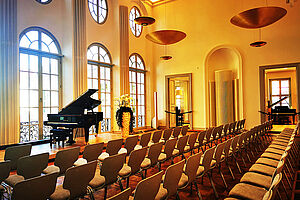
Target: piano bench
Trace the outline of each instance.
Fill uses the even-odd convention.
[[[59,143],[61,141],[62,141],[62,145],[64,148],[64,142],[69,136],[69,140],[73,140],[73,138],[70,138],[74,136],[71,133],[72,130],[70,129],[53,129],[51,130],[50,131],[50,146],[52,149],[52,144],[54,140]]]

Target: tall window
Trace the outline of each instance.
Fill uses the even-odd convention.
[[[88,84],[88,88],[93,89],[99,89],[99,92],[94,94],[94,98],[101,100],[101,105],[97,109],[102,112],[103,112],[104,118],[101,122],[101,132],[106,132],[111,131],[111,113],[112,109],[111,102],[111,70],[112,66],[111,57],[109,51],[102,45],[97,43],[93,43],[88,49],[87,54],[88,64],[87,68]]]
[[[137,7],[133,7],[130,12],[129,17],[130,28],[132,33],[137,37],[139,37],[141,34],[142,30],[142,26],[135,23],[134,20],[136,18],[141,16],[141,14],[138,8]]]
[[[276,106],[280,105],[281,106],[289,106],[290,102],[291,102],[290,97],[290,79],[271,79],[270,82],[270,89],[271,99],[271,103],[274,103],[279,100],[285,97],[289,97],[278,104]]]
[[[58,43],[54,36],[46,30],[38,27],[32,27],[23,31],[20,36],[19,50],[20,64],[19,68],[20,72],[20,141],[24,142],[47,138],[49,135],[49,127],[44,127],[42,122],[47,120],[47,114],[54,113],[58,113],[59,106],[60,86],[61,55],[61,51]]]
[[[93,19],[94,19],[97,23],[102,24],[106,21],[108,13],[107,4],[106,0],[88,0],[88,4],[89,10]]]
[[[144,62],[141,56],[135,53],[130,56],[129,61],[129,73],[130,91],[130,95],[133,99],[133,111],[135,119],[135,127],[144,127],[146,119],[145,118],[146,114],[145,113],[145,74],[146,74]]]

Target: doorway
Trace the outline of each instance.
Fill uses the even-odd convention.
[[[193,120],[192,107],[192,93],[191,95],[192,87],[192,73],[186,74],[166,75],[166,111],[167,127],[174,127],[178,126],[187,125],[191,128],[193,127],[192,118]]]
[[[285,64],[273,65],[261,66],[259,71],[260,75],[260,103],[261,121],[262,123],[273,118],[274,124],[282,126],[283,125],[292,125],[296,123],[298,119],[297,114],[299,111],[299,101],[300,89],[299,87],[300,63],[293,63],[289,64]]]

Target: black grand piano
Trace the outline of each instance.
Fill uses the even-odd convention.
[[[103,112],[93,112],[93,109],[100,105],[101,101],[91,98],[91,94],[92,95],[99,90],[97,89],[88,89],[88,90],[61,110],[58,114],[48,114],[48,121],[44,121],[44,125],[49,126],[56,130],[59,127],[69,128],[73,134],[73,128],[84,128],[85,134],[85,140],[87,144],[89,140],[89,128],[94,124],[97,132],[99,127],[99,122],[103,120]],[[70,143],[74,142],[73,139],[73,135],[72,135]],[[85,110],[90,112],[85,112]]]

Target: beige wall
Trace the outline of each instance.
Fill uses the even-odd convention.
[[[269,86],[270,88],[269,81],[271,79],[275,79],[290,78],[291,80],[291,98],[292,104],[290,105],[292,109],[297,109],[298,101],[297,97],[297,93],[296,70],[293,70],[289,71],[281,71],[267,72],[266,75],[266,85],[267,89],[266,92],[267,96],[267,100],[269,100],[270,98],[270,91]],[[267,101],[266,102],[265,106],[266,104],[267,106]]]
[[[259,108],[259,66],[270,64],[279,64],[284,63],[299,62],[300,58],[300,26],[298,26],[300,19],[300,3],[296,2],[292,8],[283,1],[272,0],[268,1],[268,5],[277,5],[285,8],[289,11],[284,18],[268,27],[262,29],[262,39],[266,40],[268,44],[261,48],[254,48],[249,46],[250,43],[259,39],[258,30],[253,30],[243,29],[235,26],[230,23],[230,18],[243,10],[260,6],[265,6],[265,2],[257,0],[249,1],[242,1],[230,0],[226,1],[192,0],[176,0],[169,2],[165,8],[165,4],[154,7],[153,14],[157,21],[154,25],[155,29],[176,29],[184,31],[187,35],[185,39],[179,43],[168,46],[169,53],[174,58],[166,62],[159,59],[163,52],[163,48],[158,45],[154,45],[153,56],[153,63],[156,68],[158,99],[158,110],[165,110],[165,94],[164,79],[165,75],[181,73],[193,73],[193,96],[194,126],[197,128],[206,127],[205,88],[205,79],[204,74],[205,64],[205,60],[209,52],[217,46],[224,45],[235,47],[240,53],[242,57],[242,68],[244,109],[243,115],[246,119],[246,125],[248,128],[261,122],[258,112]],[[162,125],[165,124],[165,113],[159,111],[159,120]],[[165,10],[166,10],[167,23],[164,22]]]

